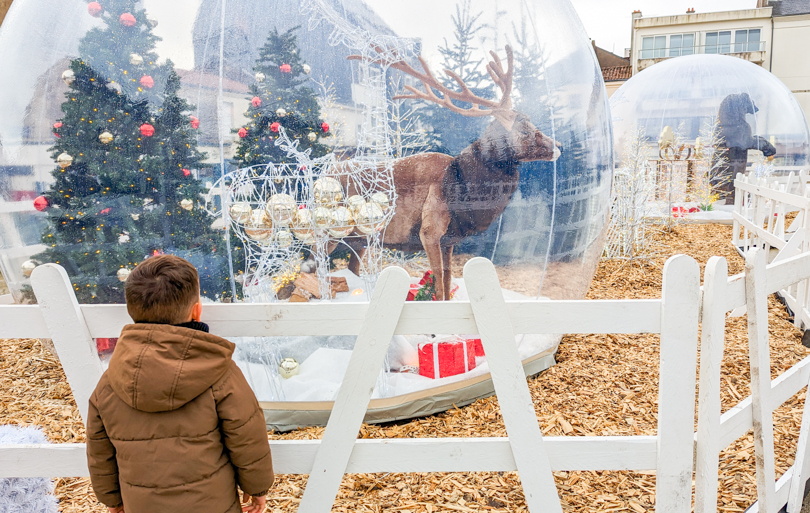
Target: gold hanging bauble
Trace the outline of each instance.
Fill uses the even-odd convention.
[[[286,248],[292,245],[293,241],[294,241],[292,233],[286,230],[281,230],[276,234],[275,241],[278,246],[282,248]]]
[[[291,358],[284,358],[281,362],[279,366],[279,373],[283,379],[287,379],[291,378],[299,373],[300,367],[298,363],[295,359]]]
[[[272,227],[266,223],[267,218],[264,212],[260,210],[256,210],[252,212],[250,221],[246,223],[244,229],[246,236],[255,241],[260,242],[266,241],[272,237],[273,233]]]
[[[304,73],[306,74],[310,74],[311,72],[311,67],[307,64],[303,64],[302,68]]]
[[[370,199],[372,203],[376,204],[380,207],[383,212],[387,212],[390,207],[390,202],[387,194],[380,192],[372,194]]]
[[[315,182],[313,186],[313,193],[316,202],[325,205],[333,206],[336,205],[343,200],[343,189],[339,181],[334,178],[328,177],[322,177]]]
[[[261,72],[257,72],[255,76],[256,81],[258,82],[262,82],[266,79],[266,75]]]
[[[21,271],[23,276],[27,278],[31,276],[34,270],[37,266],[33,261],[29,260],[24,262],[21,266]]]
[[[341,206],[332,211],[332,227],[328,229],[329,235],[335,238],[344,238],[351,234],[354,228],[354,219],[349,209]]]
[[[73,84],[75,80],[75,74],[72,70],[68,69],[69,70],[64,71],[62,75],[61,76],[62,80],[69,86]]]
[[[312,213],[308,208],[301,208],[296,211],[292,225],[292,232],[295,236],[297,238],[307,244],[311,244],[314,240],[313,222]]]
[[[130,275],[131,274],[131,270],[127,268],[122,268],[117,271],[116,275],[119,281],[123,283],[125,283]]]
[[[139,66],[143,64],[144,60],[142,56],[136,53],[132,53],[130,56],[129,60],[131,65],[135,66]]]
[[[73,161],[73,157],[67,153],[61,153],[57,158],[57,163],[63,170],[72,165]]]
[[[347,198],[346,203],[347,207],[355,218],[360,208],[366,203],[363,197],[359,195],[353,195]]]
[[[252,213],[252,209],[249,203],[245,202],[238,202],[231,205],[229,209],[229,213],[231,218],[234,222],[241,223],[245,223],[251,220]]]
[[[318,207],[314,209],[312,216],[314,225],[316,229],[323,230],[329,228],[332,224],[333,220],[332,213],[328,208],[322,207]]]
[[[317,141],[317,134],[314,132],[309,132],[307,136],[308,140],[313,143]]]
[[[190,199],[187,198],[180,201],[180,205],[182,209],[189,211],[193,210],[194,205],[194,201]]]
[[[114,140],[114,137],[110,132],[106,131],[99,135],[99,140],[104,144],[108,144]]]
[[[296,204],[294,198],[288,194],[280,193],[272,196],[268,202],[266,208],[267,214],[271,220],[273,226],[280,227],[287,226],[291,223],[296,211]]]
[[[384,216],[382,209],[375,203],[365,203],[358,211],[357,215],[355,216],[357,229],[361,234],[368,235],[380,230],[382,227],[382,223]]]

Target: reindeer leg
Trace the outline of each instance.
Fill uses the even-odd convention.
[[[420,231],[420,237],[423,247],[426,252],[431,269],[434,274],[434,280],[436,291],[436,299],[441,300],[445,299],[444,276],[444,266],[442,258],[441,238],[446,234],[450,219],[449,211],[446,203],[440,195],[440,189],[432,186],[422,210],[422,225]]]
[[[441,249],[442,257],[442,266],[443,290],[444,300],[449,300],[451,299],[450,295],[452,290],[452,271],[451,266],[452,262],[453,246],[446,246]]]

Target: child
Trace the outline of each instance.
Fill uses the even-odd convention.
[[[235,346],[231,342],[208,333],[208,326],[200,322],[201,308],[197,270],[188,262],[171,254],[148,258],[133,270],[125,285],[127,309],[135,324],[125,326],[109,364],[90,399],[87,432],[87,452],[92,484],[97,498],[109,508],[110,513],[173,513],[181,511],[199,513],[260,513],[265,511],[265,495],[275,479],[263,413],[241,372],[231,358]],[[241,507],[237,486],[243,490],[247,506]]]

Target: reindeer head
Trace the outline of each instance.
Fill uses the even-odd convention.
[[[459,85],[461,91],[453,91],[437,80],[422,57],[418,57],[424,72],[419,72],[402,59],[395,55],[395,60],[387,59],[380,59],[379,63],[388,65],[420,80],[424,88],[423,92],[411,86],[404,86],[411,94],[394,96],[394,99],[418,99],[435,103],[464,116],[471,117],[493,116],[495,120],[478,140],[490,151],[501,153],[506,157],[524,162],[539,161],[554,161],[561,155],[560,144],[543,134],[526,116],[513,110],[511,96],[514,68],[514,58],[512,49],[508,44],[506,48],[508,67],[505,71],[501,60],[495,52],[490,52],[492,59],[487,66],[487,71],[502,93],[500,101],[490,100],[475,95],[459,75],[450,70],[444,72]],[[453,100],[472,104],[470,108],[464,109],[454,104]],[[349,59],[360,59],[357,55]],[[382,55],[381,48],[376,50]]]

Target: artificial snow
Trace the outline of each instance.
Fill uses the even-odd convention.
[[[54,485],[50,479],[42,478],[6,478],[0,480],[0,513],[57,513],[57,500],[53,493]],[[44,444],[49,442],[41,430],[32,427],[0,426],[0,445]]]

